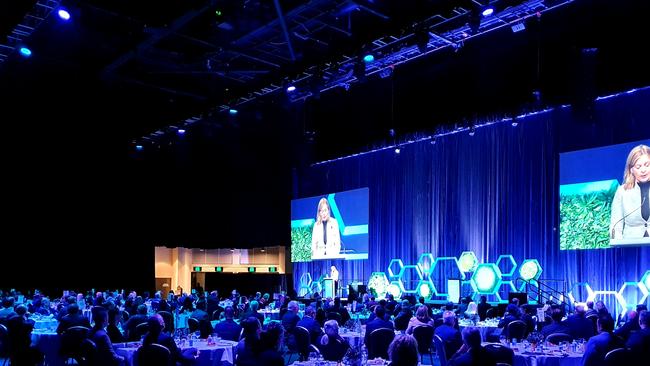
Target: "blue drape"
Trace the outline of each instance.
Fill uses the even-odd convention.
[[[321,261],[293,264],[294,282],[298,284],[301,273],[310,272],[315,279],[335,264],[343,281],[367,281],[373,271],[386,271],[391,258],[401,258],[405,264],[415,264],[422,253],[432,253],[434,257],[458,256],[464,251],[473,251],[481,262],[495,262],[499,255],[511,254],[519,264],[525,259],[536,258],[543,269],[542,279],[563,281],[569,289],[578,282],[588,282],[593,290],[618,291],[625,281],[639,281],[645,272],[650,270],[650,247],[580,251],[559,251],[558,183],[559,152],[637,140],[650,137],[650,88],[597,101],[591,111],[575,111],[567,107],[522,118],[515,128],[509,123],[499,123],[478,128],[472,137],[466,131],[438,137],[434,143],[428,140],[403,145],[400,155],[389,149],[316,165],[300,176],[295,191],[302,197],[363,187],[370,188],[369,259],[360,261]],[[599,295],[612,308],[616,306],[614,295]]]

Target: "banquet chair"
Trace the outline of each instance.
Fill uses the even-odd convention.
[[[619,366],[623,365],[634,364],[634,358],[632,355],[631,351],[625,348],[618,348],[608,352],[605,356],[604,361],[605,366]]]
[[[514,359],[514,351],[511,349],[501,344],[497,343],[490,343],[485,345],[486,352],[491,355],[495,362],[513,365]]]
[[[514,320],[508,324],[507,328],[508,334],[509,339],[515,339],[521,340],[525,338],[527,334],[527,326],[525,322],[521,320]]]
[[[74,326],[65,330],[61,335],[61,340],[60,355],[68,362],[73,359],[78,362],[81,357],[82,345],[85,339],[87,339],[90,332],[89,328],[81,326]]]
[[[162,345],[155,343],[153,343],[148,345],[144,345],[138,349],[136,354],[137,366],[160,366],[171,365],[171,354],[168,348]]]
[[[387,351],[390,344],[393,340],[395,336],[394,330],[387,328],[380,328],[371,332],[369,336],[368,343],[368,359],[373,359],[379,357],[383,359],[388,360],[388,355]]]
[[[573,341],[573,337],[571,335],[564,333],[551,333],[553,334],[549,334],[546,338],[546,341],[553,344],[558,345],[562,342],[564,341],[571,342]]]
[[[446,366],[447,364],[447,358],[444,343],[440,337],[441,336],[435,335],[433,337],[433,341],[436,351],[439,360],[440,366]]]
[[[418,326],[413,329],[413,335],[417,342],[418,346],[418,352],[420,355],[420,360],[424,365],[423,358],[424,354],[429,354],[431,360],[430,364],[433,364],[433,345],[434,327],[427,325],[423,326]]]

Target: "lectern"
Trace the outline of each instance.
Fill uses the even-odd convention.
[[[327,297],[334,298],[335,296],[335,289],[334,280],[331,278],[327,277],[323,279],[323,292],[322,297],[325,298],[329,298]]]

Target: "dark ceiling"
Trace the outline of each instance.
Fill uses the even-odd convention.
[[[92,235],[111,239],[137,227],[137,237],[160,242],[214,244],[220,240],[239,245],[286,243],[292,168],[409,138],[413,133],[429,133],[482,119],[516,114],[547,105],[583,102],[591,97],[650,85],[647,20],[648,4],[642,1],[556,1],[498,1],[499,8],[518,9],[471,30],[475,2],[464,0],[277,0],[79,0],[62,2],[72,13],[72,21],[64,24],[54,16],[48,17],[25,41],[34,53],[28,60],[14,52],[0,66],[0,103],[8,160],[5,170],[12,193],[8,206],[20,228],[45,223],[55,236],[70,237],[72,228],[84,227],[73,241],[82,242]],[[0,36],[9,35],[35,5],[36,1],[7,1],[0,13]],[[280,209],[259,232],[240,236],[260,202]],[[365,77],[357,72],[358,59],[369,48],[378,56]],[[182,142],[168,128],[195,116],[199,117]],[[284,82],[296,80],[300,90],[291,98],[283,94]],[[135,143],[151,142],[152,151],[134,152]],[[230,106],[241,111],[235,118],[223,112]],[[511,28],[519,18],[525,29],[515,33]],[[228,228],[215,235],[215,226]],[[384,78],[379,75],[387,70],[393,73]],[[75,214],[60,214],[64,207]]]

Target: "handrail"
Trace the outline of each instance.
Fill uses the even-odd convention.
[[[526,280],[521,278],[515,279],[515,287],[522,288],[519,284],[521,283],[525,284],[526,292],[528,294],[530,293],[529,288],[530,285],[537,287],[537,302],[540,304],[544,304],[549,301],[553,302],[564,307],[570,307],[570,304],[566,301],[567,297],[566,292],[566,282],[563,280],[545,279],[547,280]],[[561,283],[562,290],[558,290],[553,287],[548,285],[549,282]]]

